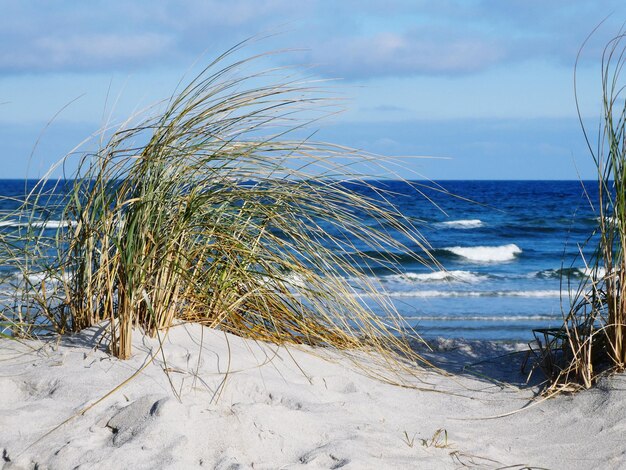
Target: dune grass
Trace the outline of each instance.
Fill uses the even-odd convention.
[[[332,145],[297,137],[312,115],[309,110],[327,104],[317,87],[288,75],[286,70],[248,71],[258,65],[259,57],[236,60],[239,47],[220,57],[163,104],[159,113],[134,119],[107,134],[96,152],[67,156],[59,165],[79,157],[78,170],[50,191],[51,181],[39,183],[24,203],[7,217],[24,221],[24,226],[2,243],[2,264],[16,272],[12,306],[2,314],[14,335],[51,331],[64,334],[108,321],[109,350],[120,359],[130,357],[133,331],[154,335],[179,321],[196,322],[245,337],[278,343],[317,345],[345,350],[379,352],[386,361],[419,360],[406,341],[405,329],[392,305],[362,267],[380,264],[395,266],[392,259],[370,257],[367,252],[393,252],[411,254],[420,262],[428,261],[415,253],[428,253],[428,246],[415,227],[387,201],[383,190],[369,187],[368,196],[349,188],[369,186],[357,169],[359,165],[380,165],[379,157]],[[61,222],[54,235],[42,228],[48,219]],[[376,303],[385,316],[376,316],[364,299]]]
[[[600,374],[609,370],[622,372],[626,367],[626,219],[626,112],[624,82],[622,74],[626,59],[626,36],[621,34],[609,42],[604,51],[602,58],[602,123],[596,138],[589,134],[582,124],[583,132],[596,167],[598,178],[598,201],[590,201],[595,207],[599,223],[597,230],[590,238],[588,243],[593,243],[593,256],[585,261],[590,275],[582,280],[573,293],[571,305],[564,324],[565,338],[563,345],[564,354],[561,360],[564,364],[553,376],[553,387],[569,389],[579,387],[589,388],[596,382]]]

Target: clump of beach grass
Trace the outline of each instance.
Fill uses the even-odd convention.
[[[419,360],[406,339],[404,326],[393,306],[362,267],[380,264],[393,268],[394,259],[367,255],[373,252],[409,253],[423,263],[429,248],[415,227],[387,201],[384,190],[366,183],[358,167],[378,165],[380,157],[300,137],[304,124],[315,119],[309,109],[327,105],[317,86],[284,69],[245,73],[263,58],[236,59],[240,46],[220,57],[165,102],[157,115],[136,118],[106,133],[97,151],[66,157],[59,165],[69,165],[70,159],[80,158],[74,173],[51,188],[51,181],[40,183],[10,218],[26,221],[11,243],[3,243],[2,263],[19,272],[12,307],[2,315],[13,323],[13,334],[33,334],[48,330],[68,334],[106,321],[110,351],[119,358],[130,357],[133,331],[157,336],[178,321],[196,322],[244,337],[281,344],[308,344],[355,352],[377,352],[388,364]],[[41,228],[49,218],[56,218],[59,226],[53,235]],[[371,309],[372,301],[384,315],[375,315]]]
[[[562,364],[553,375],[553,388],[568,389],[593,386],[602,372],[611,371],[623,371],[626,367],[626,126],[625,85],[622,74],[626,59],[626,36],[622,33],[609,42],[604,50],[602,58],[602,121],[596,141],[582,125],[586,141],[597,170],[598,180],[598,200],[593,202],[598,216],[599,226],[587,243],[593,247],[591,258],[585,259],[582,254],[589,276],[584,278],[574,291],[571,300],[571,306],[565,319],[562,358],[555,358]]]

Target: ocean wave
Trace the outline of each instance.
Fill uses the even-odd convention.
[[[440,225],[446,227],[458,229],[470,229],[482,227],[484,225],[482,221],[478,219],[462,219],[460,220],[456,220],[441,222]]]
[[[583,268],[573,267],[571,268],[548,269],[540,271],[534,274],[534,277],[545,279],[561,279],[559,278],[579,279],[590,278],[596,280],[604,278],[606,275],[606,271],[603,267],[591,268]]]
[[[595,280],[602,279],[606,277],[607,277],[607,273],[605,268],[601,267],[597,267],[595,268],[585,268],[583,271],[585,275],[586,276],[591,278]],[[614,271],[611,272],[614,273]]]
[[[2,220],[0,223],[0,227],[13,227],[11,228],[28,227],[50,229],[62,228],[70,226],[72,222],[60,220],[37,221],[23,222],[15,220]]]
[[[0,227],[19,227],[25,225],[25,224],[18,222],[20,221],[7,220],[3,220],[1,221],[0,222]]]
[[[489,276],[468,271],[458,270],[454,270],[450,271],[437,271],[425,273],[406,273],[383,276],[381,279],[384,283],[390,281],[397,282],[412,283],[435,282],[446,281],[472,283],[477,283],[489,277]]]
[[[534,314],[536,315],[503,315],[499,316],[495,315],[480,316],[482,315],[458,316],[444,316],[430,315],[408,316],[403,317],[404,320],[413,321],[483,321],[488,322],[509,321],[553,321],[562,319],[563,318],[559,315]]]
[[[561,279],[562,277],[566,278],[581,279],[585,277],[584,269],[578,268],[560,268],[558,269],[547,269],[531,274],[530,277],[534,277],[542,279]]]
[[[617,225],[619,220],[618,218],[611,216],[606,216],[604,219],[607,225],[608,224]],[[602,222],[602,218],[600,217],[596,217],[594,220],[598,223]]]
[[[43,283],[50,285],[57,284],[61,282],[68,282],[72,280],[72,275],[66,272],[62,274],[58,272],[45,271],[34,272],[11,272],[5,280],[8,284],[15,285],[29,284],[37,286]]]
[[[37,273],[19,274],[14,277],[19,280],[26,280],[31,284],[36,285],[40,284],[44,282],[50,282],[50,273],[40,272],[42,273]]]
[[[499,262],[512,260],[523,251],[515,244],[506,244],[508,245],[492,246],[487,246],[465,247],[458,246],[452,247],[447,247],[443,249],[456,255],[472,261],[483,262]]]
[[[32,227],[49,229],[70,227],[71,223],[69,221],[53,220],[49,220],[47,221],[35,221],[30,224]]]
[[[527,290],[529,291],[517,290],[489,291],[469,291],[423,290],[415,290],[413,291],[400,291],[387,293],[392,297],[417,297],[421,298],[436,297],[514,297],[537,298],[549,298],[560,297],[562,291],[556,290]]]

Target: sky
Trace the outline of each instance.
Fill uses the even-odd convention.
[[[244,48],[247,54],[278,50],[288,51],[265,59],[267,66],[297,65],[310,80],[324,79],[332,97],[340,96],[342,112],[314,124],[315,138],[399,159],[407,168],[406,176],[440,179],[593,179],[596,173],[578,121],[574,89],[574,64],[582,44],[595,27],[602,23],[582,51],[577,71],[577,93],[584,124],[596,136],[601,114],[601,60],[604,44],[618,33],[626,19],[626,6],[622,0],[371,0],[229,0],[141,0],[129,1],[0,0],[0,178],[41,177],[48,167],[112,119],[117,121],[171,95],[181,78],[244,39],[259,37]]]

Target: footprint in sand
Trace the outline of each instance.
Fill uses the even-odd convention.
[[[106,427],[111,429],[113,435],[112,444],[117,447],[121,446],[145,431],[162,413],[163,409],[170,400],[168,397],[157,398],[154,396],[143,396],[120,410],[107,422]]]

